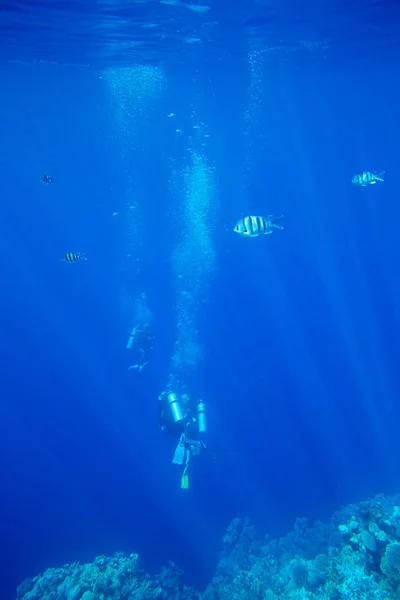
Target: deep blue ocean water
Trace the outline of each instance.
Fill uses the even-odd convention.
[[[387,2],[214,2],[205,3],[10,2],[1,8],[1,87],[0,106],[1,390],[0,437],[1,477],[1,598],[14,598],[17,583],[50,567],[117,551],[137,552],[150,573],[172,559],[184,570],[186,583],[202,588],[213,575],[224,531],[234,517],[248,516],[261,530],[277,536],[289,530],[298,516],[324,520],[340,506],[375,494],[399,492],[399,267],[400,9]],[[176,442],[163,435],[157,424],[157,397],[167,387],[170,375],[208,405],[207,443],[216,460],[203,456],[194,461],[189,490],[180,490],[180,470],[171,462]],[[232,231],[239,218],[249,215],[283,214],[284,231],[245,240]],[[150,322],[155,338],[149,362],[139,374],[125,345],[133,325]],[[355,172],[385,170],[384,183],[360,189],[350,182]],[[67,252],[84,252],[89,260],[67,265],[59,259]],[[55,179],[48,186],[39,181],[45,172]]]

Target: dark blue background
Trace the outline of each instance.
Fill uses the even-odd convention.
[[[259,101],[252,113],[247,61],[200,69],[194,78],[183,68],[165,67],[166,90],[121,133],[107,84],[96,69],[40,65],[10,65],[3,69],[0,107],[1,173],[0,249],[1,253],[1,410],[0,419],[2,597],[11,597],[18,582],[49,567],[123,550],[137,552],[150,572],[172,558],[185,572],[186,583],[202,586],[211,578],[225,528],[234,516],[249,516],[261,530],[276,535],[287,532],[297,516],[326,519],[338,506],[378,493],[399,491],[399,378],[397,365],[399,321],[398,228],[400,217],[398,194],[399,90],[396,61],[384,55],[375,59],[283,61],[259,60]],[[180,234],[181,212],[168,210],[173,202],[168,182],[173,158],[179,169],[190,162],[187,137],[193,108],[211,135],[203,153],[208,164],[215,167],[217,215],[209,222],[217,262],[207,303],[200,300],[196,316],[204,359],[186,383],[193,392],[203,396],[209,407],[208,443],[218,460],[197,460],[189,492],[179,489],[179,470],[171,464],[174,442],[162,436],[156,424],[157,396],[165,387],[175,340],[175,281],[169,261]],[[154,316],[156,337],[152,363],[140,375],[130,372],[125,344],[133,322],[119,307],[124,287],[133,297],[146,290]],[[127,226],[123,203],[132,181],[140,190],[143,240],[139,277],[126,259]],[[241,215],[283,213],[285,230],[253,241],[236,236],[231,229]],[[349,182],[356,171],[386,169],[385,183],[359,190]],[[75,265],[62,264],[59,257],[70,250],[86,252],[89,260]],[[44,171],[55,177],[51,187],[38,182]],[[184,129],[183,141],[176,143],[175,126]],[[126,150],[130,135],[141,142]]]

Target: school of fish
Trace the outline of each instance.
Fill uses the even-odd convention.
[[[276,216],[268,214],[259,216],[251,215],[243,217],[237,221],[233,229],[234,232],[244,237],[255,237],[272,234],[274,230],[284,230],[284,227],[278,223],[283,217],[283,215]],[[351,182],[360,187],[364,187],[384,182],[383,176],[386,171],[361,171],[354,175]],[[87,259],[84,253],[78,252],[66,252],[62,257],[62,261],[68,263],[74,263]],[[53,182],[53,177],[45,173],[39,181],[47,185]],[[119,213],[112,213],[115,215]]]

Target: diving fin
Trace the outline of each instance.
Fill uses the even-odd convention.
[[[185,434],[182,434],[179,440],[177,447],[176,447],[172,461],[175,464],[182,465],[184,461],[185,457],[185,438],[186,440]]]
[[[189,466],[186,466],[182,475],[181,482],[181,489],[189,489],[188,467]]]

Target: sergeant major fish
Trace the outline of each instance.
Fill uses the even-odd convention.
[[[371,172],[365,171],[356,174],[352,179],[352,183],[362,187],[366,187],[368,185],[373,185],[379,182],[384,182],[382,176],[386,171],[377,171]]]
[[[47,185],[53,182],[53,177],[51,175],[45,174],[40,178],[40,180],[42,183]]]
[[[271,234],[274,229],[284,230],[283,226],[277,224],[277,221],[281,219],[283,215],[280,216],[268,215],[266,216],[246,216],[237,222],[233,230],[237,233],[245,237],[256,237],[265,234]]]
[[[74,263],[79,261],[80,260],[87,260],[87,257],[82,253],[68,252],[63,255],[63,256],[61,260],[67,263]]]

